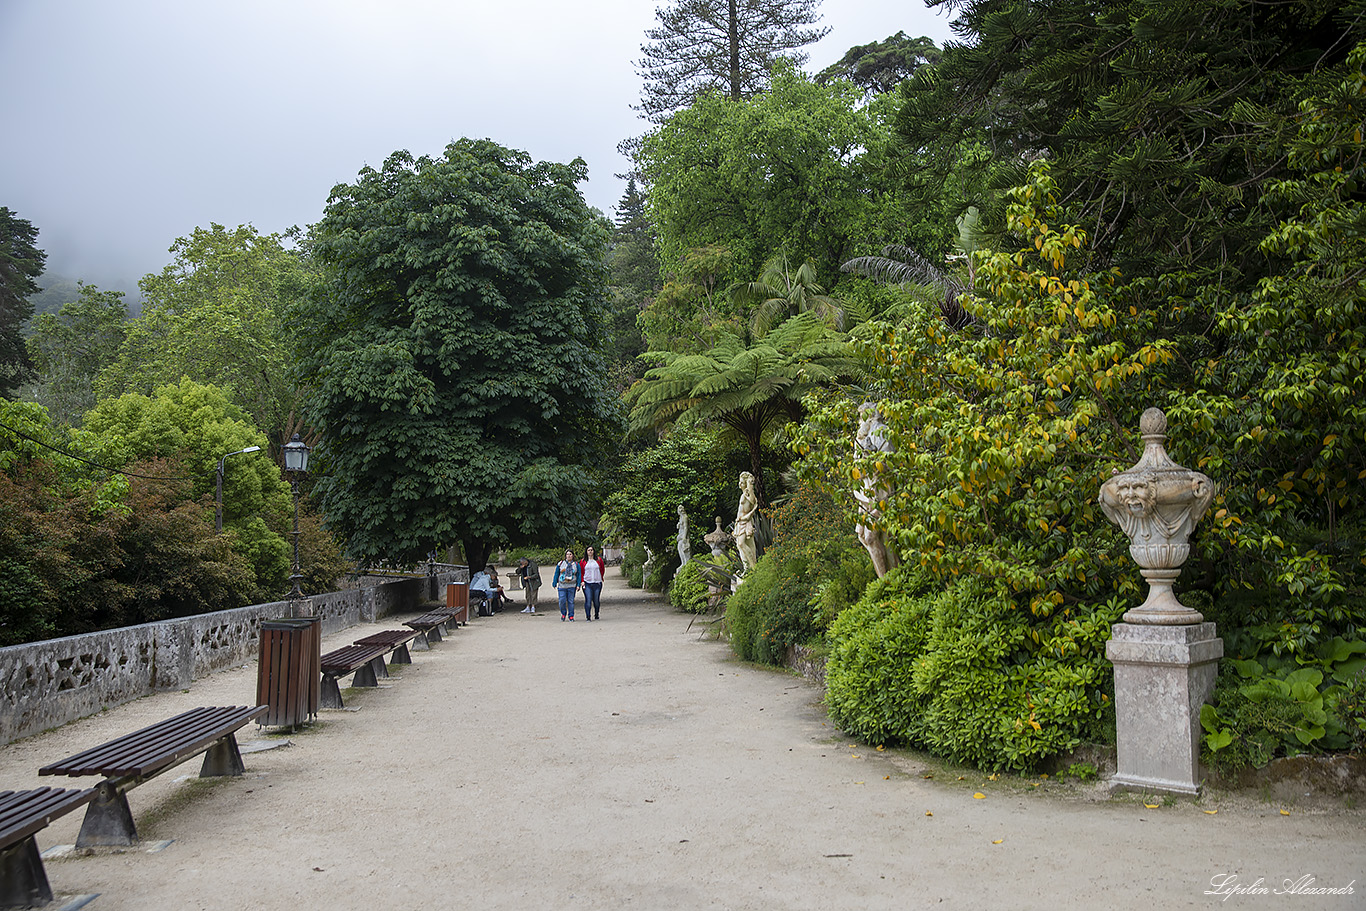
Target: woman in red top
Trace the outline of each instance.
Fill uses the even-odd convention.
[[[590,546],[586,551],[586,558],[580,562],[580,577],[582,581],[585,597],[585,611],[586,619],[591,620],[600,619],[600,598],[604,577],[605,563],[601,556],[596,555],[596,549]]]

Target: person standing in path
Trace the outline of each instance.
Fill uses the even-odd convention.
[[[541,579],[538,565],[526,557],[522,557],[515,572],[523,588],[526,605],[522,612],[531,614],[535,614],[538,603],[538,595]]]
[[[589,546],[584,560],[580,562],[580,573],[584,591],[586,620],[600,620],[600,600],[604,577],[605,563],[601,556],[596,555],[595,547]]]
[[[557,590],[562,621],[567,620],[574,621],[574,608],[576,593],[582,582],[580,563],[576,560],[572,549],[566,549],[564,559],[557,563],[551,583]]]

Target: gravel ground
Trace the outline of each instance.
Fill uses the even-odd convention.
[[[534,617],[512,611],[474,621],[374,690],[348,691],[346,710],[328,711],[305,731],[282,736],[248,727],[240,737],[244,750],[287,741],[287,746],[248,754],[243,778],[199,781],[195,759],[131,791],[129,800],[146,845],[169,840],[161,849],[50,856],[46,870],[59,899],[98,892],[93,911],[181,909],[531,909],[1142,908],[1167,907],[1366,908],[1366,814],[1346,800],[1289,805],[1238,794],[1146,806],[1142,798],[1100,799],[1097,789],[955,770],[907,752],[873,750],[842,735],[825,721],[817,689],[799,677],[737,663],[725,645],[704,639],[659,598],[630,589],[611,571],[599,622],[562,622],[554,610]],[[37,778],[38,766],[199,705],[250,704],[255,692],[255,664],[198,681],[190,691],[153,696],[0,748],[0,786],[14,789],[70,782]],[[76,812],[38,834],[40,849],[74,843],[81,819]],[[1308,875],[1318,887],[1352,887],[1350,895],[1307,895],[1284,886]],[[346,644],[369,630],[356,627],[328,638],[324,650]]]

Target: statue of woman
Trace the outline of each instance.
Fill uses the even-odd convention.
[[[859,518],[856,524],[856,534],[871,557],[877,577],[882,578],[899,563],[895,550],[888,547],[881,526],[882,515],[876,504],[890,495],[873,470],[865,474],[861,489],[853,491],[859,506]],[[893,452],[894,448],[886,437],[887,426],[881,419],[876,404],[866,403],[859,407],[860,420],[857,428],[855,442],[856,455]]]
[[[759,505],[755,488],[755,479],[752,473],[746,471],[741,473],[739,483],[741,493],[733,533],[742,564],[741,575],[747,574],[757,561],[757,552],[755,520]]]
[[[686,565],[691,560],[691,553],[689,537],[689,523],[684,504],[678,504],[677,538],[677,550],[680,561],[680,566]]]

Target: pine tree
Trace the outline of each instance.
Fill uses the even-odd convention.
[[[776,59],[787,58],[800,66],[808,57],[797,50],[822,38],[830,28],[811,28],[819,20],[819,0],[676,0],[672,6],[657,9],[658,27],[646,31],[649,42],[641,47],[644,57],[635,64],[644,82],[641,103],[637,108],[648,119],[659,124],[675,111],[690,105],[699,94],[714,89],[736,100],[752,96],[766,86],[769,72]]]
[[[0,207],[0,396],[8,397],[24,380],[31,368],[24,340],[21,335],[21,327],[34,310],[28,298],[39,291],[35,280],[43,273],[46,253],[35,246],[38,230],[28,221],[20,218],[8,207]]]

